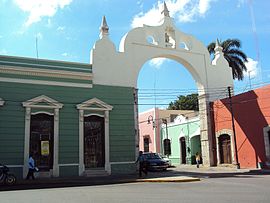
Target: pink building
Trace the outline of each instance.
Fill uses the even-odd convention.
[[[139,114],[139,150],[145,152],[155,152],[162,153],[161,141],[160,134],[160,126],[162,123],[162,119],[166,119],[168,123],[173,122],[176,117],[181,114],[186,114],[194,112],[195,111],[189,110],[167,110],[155,108],[153,108],[147,111],[146,111]]]

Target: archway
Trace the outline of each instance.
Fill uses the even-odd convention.
[[[137,103],[136,94],[137,80],[140,70],[145,62],[158,57],[168,58],[176,61],[183,65],[190,73],[196,82],[199,92],[199,98],[201,138],[202,157],[205,165],[213,165],[213,148],[210,118],[209,102],[214,100],[218,97],[226,96],[226,90],[228,86],[233,87],[233,81],[231,71],[223,55],[222,48],[217,42],[214,61],[210,62],[210,56],[206,47],[201,42],[190,35],[184,33],[175,27],[173,20],[170,16],[166,6],[162,12],[161,26],[151,26],[145,25],[142,27],[136,28],[127,33],[121,40],[119,51],[116,51],[115,45],[111,42],[108,36],[108,25],[104,19],[101,26],[100,40],[97,41],[92,51],[91,59],[94,77],[93,80],[94,84],[109,85],[127,87],[133,87],[135,96],[134,108],[135,114],[137,111]],[[220,94],[218,95],[210,91],[215,89],[224,90],[224,95]],[[135,122],[135,127],[138,134],[138,123]],[[118,77],[111,77],[116,74]],[[216,77],[221,74],[223,77]]]

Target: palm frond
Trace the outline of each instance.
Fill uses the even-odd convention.
[[[228,55],[232,55],[241,57],[244,62],[248,62],[246,54],[241,51],[242,50],[236,49],[231,49],[226,52]]]
[[[210,55],[214,53],[215,46],[215,42],[211,42],[208,46],[207,48],[210,54]]]
[[[221,43],[221,47],[223,48],[224,58],[228,61],[229,65],[232,70],[233,79],[243,80],[244,76],[243,72],[247,70],[245,63],[246,62],[248,62],[246,54],[240,50],[241,46],[241,44],[240,40],[236,39],[228,39],[222,42]],[[211,42],[207,47],[210,54],[210,55],[214,53],[215,53],[215,42]]]

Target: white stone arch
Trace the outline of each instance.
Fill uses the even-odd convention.
[[[220,97],[225,96],[225,91],[229,85],[233,88],[233,80],[231,70],[223,55],[222,48],[217,41],[215,51],[215,57],[212,63],[207,48],[198,40],[191,35],[186,34],[179,30],[175,27],[173,18],[170,17],[165,3],[162,17],[159,26],[152,26],[144,25],[141,27],[133,29],[123,37],[120,44],[119,51],[116,50],[115,46],[108,36],[108,26],[104,17],[101,27],[100,39],[95,44],[91,52],[91,60],[93,72],[93,83],[95,84],[131,87],[136,88],[138,75],[144,63],[154,58],[160,57],[172,59],[182,64],[190,73],[196,82],[199,92],[199,101],[201,125],[201,137],[202,155],[205,165],[214,165],[213,161],[212,140],[210,122],[209,101],[213,101],[217,98],[217,94],[212,94],[211,90],[215,90],[220,89],[224,90],[224,95],[219,95]],[[149,43],[147,39],[150,35],[153,39],[153,43]],[[179,45],[184,44],[184,46]]]
[[[53,169],[52,174],[48,174],[56,177],[60,176],[59,175],[59,111],[63,106],[63,104],[45,95],[40,95],[42,96],[39,96],[23,102],[23,107],[25,107],[25,132],[24,155],[23,176],[25,178],[27,174],[28,169],[29,149],[30,137],[30,133],[31,115],[35,115],[41,113],[43,113],[54,116],[54,144],[53,149],[54,147],[53,164]],[[42,109],[42,111],[33,112],[37,109],[39,110]],[[51,113],[50,110],[54,110]]]
[[[109,113],[113,108],[114,107],[96,98],[92,98],[79,104],[76,106],[79,111],[79,174],[80,176],[84,175],[85,171],[84,156],[84,117],[86,117],[92,115],[96,115],[104,118],[105,142],[105,171],[109,174],[111,174],[111,168],[109,156],[110,156],[109,141]],[[86,113],[89,112],[91,113]]]
[[[216,149],[217,155],[217,163],[220,164],[221,164],[220,162],[221,158],[220,160],[219,145],[219,137],[222,135],[226,134],[230,136],[231,145],[231,149],[232,163],[236,163],[235,158],[235,151],[234,144],[235,146],[233,135],[233,131],[230,129],[223,129],[217,132],[216,133],[216,147],[217,151]]]

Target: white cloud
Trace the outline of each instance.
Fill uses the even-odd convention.
[[[16,4],[19,8],[25,12],[29,13],[28,19],[27,20],[25,24],[25,26],[29,26],[32,24],[40,21],[42,17],[53,17],[58,10],[63,8],[68,5],[73,1],[71,0],[14,0]]]
[[[244,76],[254,78],[257,76],[258,72],[258,61],[254,60],[251,58],[247,58],[248,60],[249,61],[245,63],[247,70],[248,71],[244,72]]]
[[[50,28],[52,25],[50,17],[47,22],[47,25],[46,26]]]
[[[6,55],[8,53],[6,49],[1,49],[0,52],[1,55]]]
[[[190,22],[194,21],[199,17],[204,17],[206,13],[210,8],[210,4],[217,0],[167,0],[166,3],[168,8],[170,12],[170,16],[176,19],[177,21],[182,22]],[[154,26],[159,24],[161,17],[161,12],[163,9],[163,1],[158,1],[150,10],[145,13],[142,12],[134,16],[132,22],[131,26],[134,27],[140,27],[144,24],[150,25]]]
[[[69,56],[69,54],[65,52],[65,53],[60,54],[65,57]]]
[[[150,66],[154,66],[155,68],[159,69],[163,63],[168,59],[165,58],[155,58],[151,60],[150,60],[149,64]]]
[[[36,34],[36,38],[40,39],[41,41],[43,38],[42,32],[41,34],[40,32]]]
[[[65,28],[64,26],[59,26],[57,29],[57,31],[62,32],[66,29]]]
[[[246,3],[246,0],[238,0],[237,7],[239,8]]]

